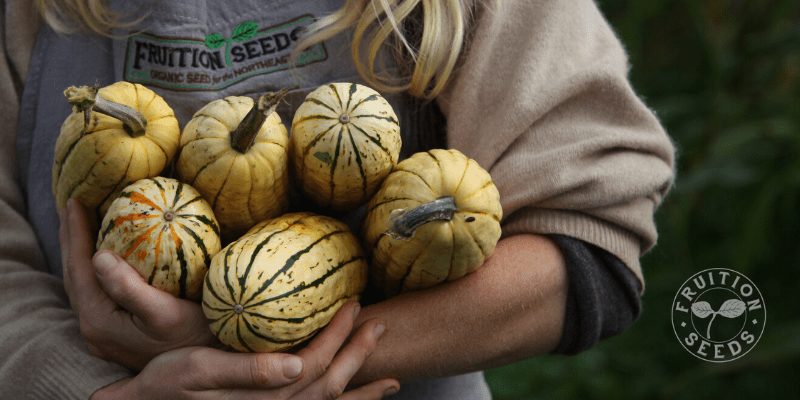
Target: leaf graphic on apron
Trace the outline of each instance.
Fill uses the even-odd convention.
[[[231,65],[231,45],[234,43],[239,43],[247,40],[253,37],[257,34],[259,27],[257,23],[253,21],[245,21],[238,25],[232,30],[230,38],[226,38],[219,33],[211,33],[205,37],[205,44],[210,49],[216,49],[225,44],[225,59],[226,65]]]

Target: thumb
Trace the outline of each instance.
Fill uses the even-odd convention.
[[[95,254],[92,261],[95,267],[98,280],[101,286],[110,298],[117,304],[149,325],[156,323],[160,315],[174,309],[174,298],[169,294],[149,285],[135,269],[113,252],[102,250]]]
[[[295,382],[301,375],[304,367],[302,358],[294,355],[282,353],[230,353],[213,349],[202,349],[202,356],[196,355],[195,360],[203,359],[203,361],[189,367],[196,372],[195,376],[201,380],[200,384],[206,388],[210,389],[233,388],[266,389],[282,387]]]

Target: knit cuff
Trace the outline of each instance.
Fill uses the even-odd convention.
[[[639,281],[642,293],[644,292],[644,281],[640,265],[641,247],[639,239],[632,233],[583,213],[572,211],[548,209],[528,208],[519,209],[503,221],[503,237],[525,233],[546,234],[559,234],[572,237],[592,244],[616,256],[631,270]]]
[[[59,346],[53,346],[47,360],[38,364],[34,367],[39,369],[31,383],[29,398],[34,399],[89,399],[94,392],[117,381],[131,376],[130,372],[119,365],[101,360],[90,355],[83,344],[69,342]]]

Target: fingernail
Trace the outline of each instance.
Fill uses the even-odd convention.
[[[361,307],[359,303],[356,303],[353,309],[353,316],[355,319],[358,315],[360,311]]]
[[[116,266],[117,260],[115,256],[107,251],[104,251],[97,254],[94,258],[94,263],[97,270],[101,272],[106,271]]]
[[[376,337],[377,338],[378,338],[384,333],[386,328],[384,324],[383,323],[379,323],[373,328],[373,332]]]
[[[392,396],[398,393],[399,392],[399,388],[395,386],[391,386],[384,391],[383,395],[384,397],[388,396]]]
[[[286,378],[293,379],[298,377],[301,373],[303,368],[303,364],[302,360],[298,357],[288,357],[283,360],[283,373]]]

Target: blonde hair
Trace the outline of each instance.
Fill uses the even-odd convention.
[[[354,27],[351,49],[351,55],[358,72],[367,84],[382,92],[397,92],[406,91],[414,96],[429,99],[436,97],[442,91],[452,75],[465,42],[467,27],[472,16],[473,0],[347,0],[344,6],[332,14],[322,18],[309,27],[307,34],[294,50],[295,55],[306,48],[332,37],[349,28]],[[381,52],[388,47],[392,50],[400,70],[395,74],[388,73],[386,67],[376,68]],[[412,71],[404,71],[403,67],[413,65]],[[421,14],[416,19],[414,13]]]
[[[359,74],[367,84],[382,92],[406,92],[420,98],[431,99],[440,94],[452,76],[465,43],[475,0],[347,0],[339,10],[313,23],[292,53],[295,58],[304,50],[352,28],[351,56]],[[139,21],[123,21],[106,7],[104,0],[36,0],[45,22],[58,32],[75,32],[76,25],[106,36],[112,28],[132,25]],[[392,70],[383,64],[386,60],[382,56],[387,49],[394,56],[398,69]]]

